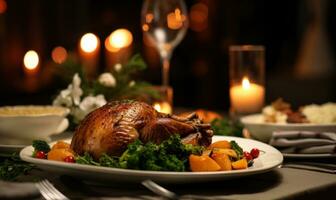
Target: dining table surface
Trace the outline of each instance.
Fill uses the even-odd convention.
[[[336,174],[320,172],[310,170],[279,167],[265,173],[258,174],[221,181],[183,184],[163,184],[164,187],[180,195],[205,195],[213,199],[309,199],[316,199],[329,198],[336,195]],[[0,181],[0,199],[44,199],[39,193],[33,192],[28,193],[21,188],[19,184],[29,184],[34,185],[34,182],[45,179],[49,180],[55,187],[69,199],[164,199],[145,188],[141,183],[135,183],[120,182],[116,176],[115,181],[105,182],[94,182],[83,179],[65,175],[52,173],[38,168],[36,168],[28,174],[18,177],[17,182],[8,182]],[[335,158],[327,158],[329,159],[316,160],[320,162],[335,163]],[[285,159],[284,164],[294,161],[290,159]],[[11,189],[7,191],[4,186],[5,185]]]

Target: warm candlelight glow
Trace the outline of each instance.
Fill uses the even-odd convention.
[[[154,18],[154,15],[152,13],[148,13],[145,15],[145,19],[146,23],[151,23]]]
[[[24,61],[24,67],[28,70],[35,70],[37,67],[39,63],[39,57],[36,51],[31,50],[27,52],[24,56],[23,63]]]
[[[125,29],[118,29],[111,33],[111,34],[108,38],[109,44],[112,48],[117,49],[128,47],[132,43],[133,39],[132,33],[129,30]]]
[[[80,47],[84,52],[89,53],[93,52],[98,48],[99,40],[97,36],[92,33],[88,33],[84,35],[83,35],[81,39],[80,40]]]
[[[208,24],[208,7],[206,4],[202,3],[197,3],[191,7],[190,14],[190,28],[195,31],[199,32],[204,30],[207,28]]]
[[[118,48],[115,48],[111,45],[110,40],[110,36],[112,35],[109,36],[106,38],[104,43],[105,45],[106,50],[113,53],[117,52],[121,49]]]
[[[158,111],[159,112],[167,114],[172,114],[172,109],[171,105],[167,102],[155,102],[153,105],[154,109]]]
[[[169,28],[175,30],[181,28],[183,25],[183,21],[187,18],[182,14],[181,13],[180,9],[176,8],[175,11],[167,15],[167,24]]]
[[[231,105],[234,110],[240,113],[251,113],[260,111],[264,103],[264,96],[265,90],[263,86],[253,83],[251,83],[249,79],[246,77],[244,77],[239,85],[235,85],[230,88],[230,93]]]
[[[145,31],[145,32],[149,30],[149,28],[148,24],[143,24],[142,27],[143,31]]]
[[[247,77],[244,77],[242,81],[242,85],[243,89],[247,90],[248,89],[250,88],[250,83]]]
[[[6,12],[7,8],[7,4],[5,0],[0,0],[0,14],[2,14]]]
[[[62,64],[67,58],[67,52],[65,48],[61,46],[57,46],[59,47],[55,47],[52,51],[52,52],[51,56],[54,62],[58,64]]]

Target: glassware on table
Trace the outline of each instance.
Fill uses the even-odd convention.
[[[163,86],[169,86],[169,76],[170,60],[173,50],[181,41],[184,37],[186,33],[188,25],[187,10],[185,4],[183,0],[146,0],[143,5],[142,9],[141,20],[142,29],[146,38],[147,36],[151,42],[155,45],[159,52],[163,68],[162,73]]]
[[[243,115],[260,112],[264,105],[265,91],[264,82],[265,74],[265,50],[264,46],[258,45],[235,45],[229,47],[229,60],[230,82],[230,99],[231,107],[230,109],[231,113],[238,116]]]

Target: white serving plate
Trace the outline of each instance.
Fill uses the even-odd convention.
[[[300,123],[294,123],[292,124],[288,123],[284,124],[274,123],[270,123],[264,122],[264,118],[262,114],[252,114],[254,115],[249,115],[241,118],[241,122],[245,127],[251,134],[252,137],[263,142],[264,142],[268,143],[271,138],[273,132],[276,131],[303,131],[324,132],[336,132],[336,123],[330,124],[322,124]]]
[[[255,161],[254,166],[247,169],[216,172],[173,172],[151,171],[124,169],[85,165],[38,159],[32,157],[33,147],[31,146],[26,147],[19,153],[22,160],[32,163],[43,169],[54,173],[73,176],[83,179],[104,182],[140,182],[146,179],[150,179],[162,183],[186,183],[203,182],[223,180],[261,173],[269,171],[275,168],[281,164],[283,160],[282,154],[275,148],[264,143],[254,140],[236,137],[218,136],[213,136],[213,142],[220,140],[235,140],[245,151],[249,151],[253,148],[257,148],[264,152]]]
[[[0,130],[1,144],[6,145],[27,144],[28,141],[30,144],[33,139],[41,139],[48,140],[52,134],[57,134],[62,132],[68,127],[69,123],[66,116],[70,111],[66,108],[58,107],[60,113],[53,113],[49,112],[36,114],[16,114],[10,115],[0,114]],[[52,106],[13,106],[9,107],[0,107],[0,109],[27,109],[31,108],[42,109],[44,108],[49,109],[54,107]]]

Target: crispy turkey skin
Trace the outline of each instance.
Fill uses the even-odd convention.
[[[118,156],[122,154],[130,143],[138,139],[145,143],[149,142],[160,143],[164,140],[168,139],[172,134],[179,134],[183,142],[207,146],[211,144],[211,140],[213,133],[209,124],[204,124],[195,114],[185,117],[181,117],[173,115],[169,115],[157,112],[153,107],[145,103],[137,101],[115,101],[107,104],[93,111],[84,118],[77,128],[72,139],[71,147],[77,154],[81,155],[88,151],[96,160],[104,153],[114,156]]]

